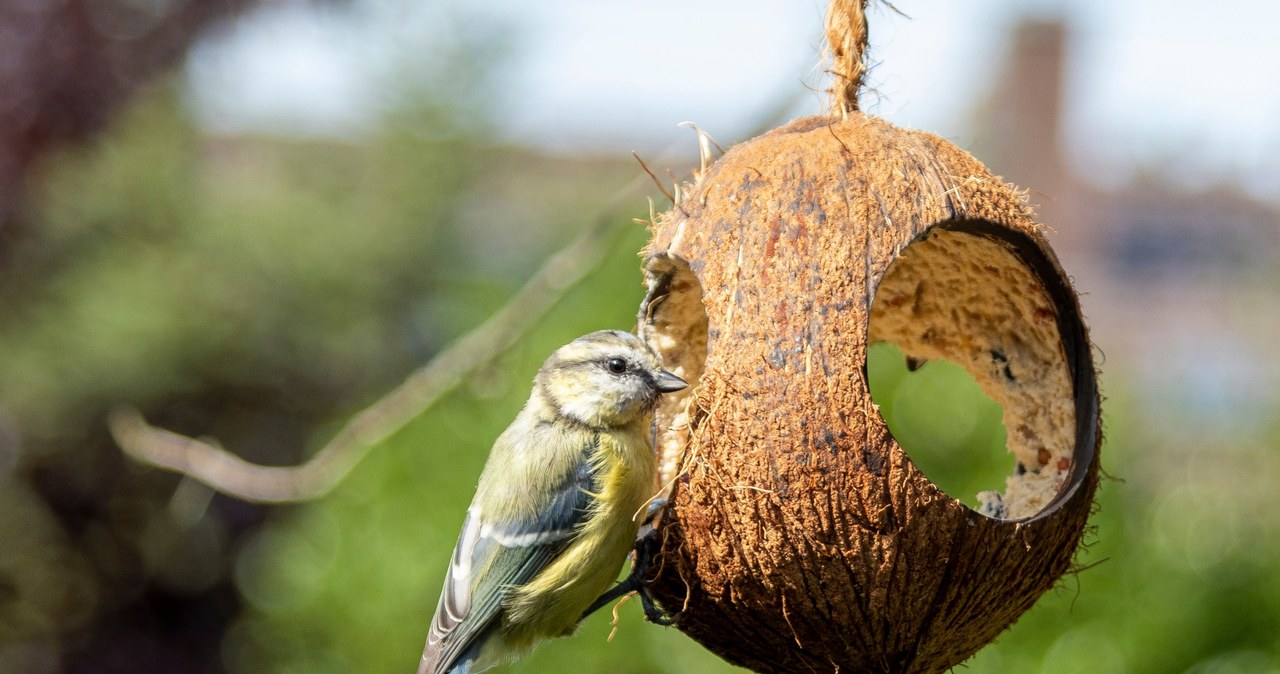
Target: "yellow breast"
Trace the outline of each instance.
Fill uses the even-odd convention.
[[[600,492],[596,494],[591,511],[572,542],[562,554],[526,585],[515,589],[506,606],[504,624],[508,639],[515,642],[558,636],[573,629],[584,610],[616,580],[622,565],[633,545],[646,503],[655,490],[656,464],[648,438],[648,421],[632,430],[603,434],[592,459],[600,468]]]

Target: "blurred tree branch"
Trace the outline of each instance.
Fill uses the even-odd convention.
[[[503,354],[579,282],[602,262],[612,236],[623,228],[614,220],[621,206],[650,178],[662,188],[661,182],[650,174],[638,176],[616,192],[587,229],[568,245],[547,259],[521,289],[494,315],[442,351],[381,399],[355,415],[331,440],[306,462],[295,466],[267,466],[249,462],[211,442],[199,440],[150,425],[136,408],[122,406],[113,411],[108,420],[112,435],[125,454],[142,463],[182,474],[229,496],[248,501],[267,503],[301,502],[321,497],[338,485],[371,450],[419,416],[467,378]],[[788,117],[797,97],[780,95],[775,106],[765,111],[749,136],[758,135]],[[704,171],[713,147],[720,149],[703,131],[691,124],[698,137]]]
[[[510,301],[480,325],[441,352],[380,400],[355,415],[342,430],[309,460],[296,466],[278,467],[253,464],[212,443],[177,434],[148,424],[139,411],[131,407],[117,408],[109,417],[109,428],[124,453],[140,462],[186,475],[222,493],[248,501],[274,503],[306,501],[323,496],[344,479],[367,454],[473,374],[510,348],[574,286],[601,263],[613,235],[622,229],[615,216],[620,206],[644,181],[638,177],[616,194],[595,221],[572,242],[547,259]]]

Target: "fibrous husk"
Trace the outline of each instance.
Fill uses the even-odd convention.
[[[639,316],[640,334],[661,352],[668,366],[694,384],[685,395],[666,399],[657,414],[657,442],[663,461],[661,489],[671,498],[658,524],[664,543],[650,587],[667,610],[681,613],[678,628],[727,660],[760,672],[857,671],[932,672],[960,663],[1017,619],[1069,568],[1091,508],[1098,470],[1098,397],[1088,338],[1075,294],[1022,197],[968,154],[931,134],[905,130],[854,112],[846,118],[803,118],[732,149],[686,187],[681,203],[658,219],[645,257],[649,290]],[[981,514],[934,486],[896,443],[868,393],[866,346],[880,340],[895,342],[907,355],[948,359],[965,367],[992,398],[1003,405],[1010,446],[1018,465],[1003,495],[985,494]]]

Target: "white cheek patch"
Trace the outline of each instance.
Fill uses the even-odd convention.
[[[596,396],[582,395],[580,394],[561,401],[561,411],[567,416],[584,423],[593,424],[600,414],[600,402]]]

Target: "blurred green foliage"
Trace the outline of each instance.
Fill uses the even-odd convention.
[[[642,291],[637,257],[646,232],[624,222],[604,264],[510,352],[373,453],[335,492],[314,504],[251,509],[170,476],[124,464],[105,436],[101,418],[113,403],[135,403],[162,425],[216,437],[251,460],[294,464],[325,440],[347,417],[501,305],[547,254],[598,215],[617,188],[640,171],[626,158],[550,157],[488,143],[482,98],[460,83],[482,81],[487,65],[456,56],[454,69],[409,88],[377,133],[350,143],[255,138],[209,138],[193,128],[170,86],[155,87],[98,142],[49,159],[33,184],[32,233],[18,242],[0,282],[0,672],[53,672],[76,652],[108,671],[359,672],[410,671],[420,652],[450,549],[491,441],[514,416],[543,357],[563,342],[593,329],[631,326]],[[1104,466],[1117,478],[1104,482],[1079,572],[1068,576],[1014,627],[964,666],[972,672],[1280,672],[1280,458],[1274,447],[1280,426],[1273,420],[1265,437],[1233,438],[1149,424],[1122,366],[1108,366]],[[937,362],[909,374],[895,349],[875,346],[868,365],[882,413],[913,459],[951,494],[971,504],[978,490],[999,488],[1011,468],[997,407],[957,367]],[[648,626],[628,603],[612,643],[607,611],[589,619],[574,638],[549,643],[508,672],[733,672],[675,629]],[[179,605],[198,606],[178,639],[165,632]],[[140,618],[136,607],[158,594],[167,602]],[[645,214],[641,197],[621,221]],[[109,670],[109,655],[128,664]]]
[[[203,137],[190,124],[170,85],[153,88],[97,143],[47,158],[33,187],[30,234],[17,241],[0,286],[0,413],[20,439],[12,473],[0,472],[6,519],[0,530],[0,590],[0,671],[57,671],[81,649],[101,661],[117,650],[164,671],[187,670],[208,657],[113,615],[177,596],[216,615],[236,608],[220,596],[240,533],[263,514],[221,501],[213,502],[187,484],[181,490],[198,504],[181,515],[172,477],[126,466],[106,436],[102,417],[116,403],[136,404],[159,422],[192,432],[213,434],[251,459],[279,464],[300,461],[315,427],[370,399],[453,335],[457,328],[425,317],[436,308],[434,288],[468,282],[457,270],[470,254],[448,246],[456,218],[483,161],[474,140],[483,132],[482,116],[446,127],[432,118],[432,136],[389,129],[366,144]],[[193,615],[189,625],[170,617],[175,629],[209,630],[210,618]]]
[[[475,167],[464,141],[390,137],[369,148],[319,143],[277,143],[266,150],[247,140],[199,138],[164,92],[158,91],[93,152],[74,153],[51,167],[37,203],[41,237],[17,255],[28,266],[55,267],[50,283],[27,287],[0,329],[7,356],[0,364],[9,410],[24,419],[27,431],[54,431],[86,399],[138,400],[180,386],[183,373],[196,369],[227,381],[245,381],[269,372],[319,379],[361,379],[360,363],[402,351],[397,321],[418,299],[442,280],[433,270],[453,257],[440,249],[441,231]],[[346,372],[307,373],[291,355],[308,352],[308,369],[350,368]]]

